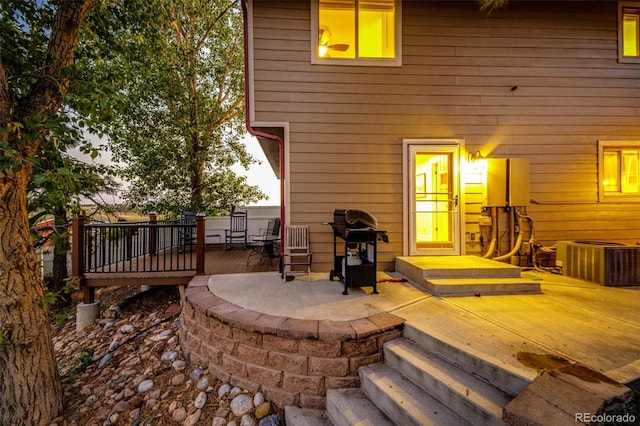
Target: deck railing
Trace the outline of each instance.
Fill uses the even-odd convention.
[[[187,271],[196,269],[195,254],[196,245],[195,240],[191,235],[195,235],[196,225],[182,224],[175,222],[153,224],[148,222],[116,223],[115,224],[97,223],[85,224],[82,228],[84,244],[83,248],[85,272],[96,273],[125,272],[146,272]]]
[[[204,274],[204,233],[205,219],[203,215],[196,217],[195,223],[181,223],[177,221],[158,222],[153,214],[149,221],[113,223],[88,223],[81,217],[72,220],[72,278],[80,288],[85,287],[87,274],[103,276],[109,274],[124,273],[140,276],[148,276],[152,273],[169,274],[179,272],[192,272],[196,274]],[[85,300],[93,299],[93,292],[85,292]]]

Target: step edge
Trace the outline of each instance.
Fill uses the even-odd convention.
[[[444,404],[445,400],[454,401],[447,406],[451,407],[455,406],[457,414],[464,410],[466,419],[472,418],[467,410],[471,410],[477,418],[472,422],[479,424],[487,418],[500,419],[502,415],[502,409],[514,397],[500,390],[486,381],[433,354],[433,358],[429,358],[429,354],[410,341],[406,339],[404,342],[394,341],[385,343],[385,363],[403,375]],[[401,352],[411,351],[421,364],[417,364],[413,359],[407,359]],[[424,381],[423,375],[429,376],[429,388],[425,389],[418,381]],[[406,366],[399,365],[402,361]]]
[[[525,367],[520,368],[491,359],[487,359],[489,355],[476,352],[471,348],[463,346],[443,336],[436,336],[426,333],[410,322],[404,322],[404,336],[415,343],[424,350],[435,354],[439,357],[448,360],[455,359],[452,363],[465,371],[490,383],[510,395],[517,395],[525,389],[537,376],[536,372]],[[490,375],[484,374],[488,369],[495,373]],[[482,365],[488,368],[480,369],[476,365]]]
[[[464,419],[393,369],[383,364],[364,366],[359,369],[362,390],[386,416],[397,424],[406,425],[412,424],[417,426],[426,425],[470,425]],[[379,380],[383,375],[393,386],[387,386],[381,389]],[[412,400],[402,399],[397,396],[403,396]],[[435,416],[439,416],[436,421]]]

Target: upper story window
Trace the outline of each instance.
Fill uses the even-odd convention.
[[[401,19],[401,0],[312,0],[312,63],[321,64],[369,65],[400,65]]]
[[[619,142],[601,141],[599,144],[599,172],[601,177],[599,185],[600,189],[600,200],[631,201],[636,201],[640,200],[640,142]]]
[[[636,62],[640,63],[640,2],[620,2],[618,6],[618,56],[620,62]]]

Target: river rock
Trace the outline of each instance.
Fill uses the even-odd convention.
[[[139,393],[143,393],[148,391],[152,389],[154,385],[153,381],[149,379],[143,381],[139,384],[137,389]]]
[[[202,409],[205,405],[207,401],[207,394],[204,392],[200,392],[197,396],[194,402],[194,406],[199,409]]]
[[[268,402],[264,402],[259,405],[256,408],[254,413],[255,417],[259,420],[265,417],[271,413],[271,404]]]
[[[233,399],[230,404],[230,408],[234,415],[239,417],[249,412],[253,407],[252,398],[245,394],[240,394]]]
[[[253,404],[256,408],[257,407],[263,403],[264,402],[265,402],[264,396],[262,392],[259,392],[255,394],[253,400]]]
[[[270,415],[260,420],[258,425],[261,426],[283,426],[283,423],[277,415],[273,414]]]
[[[240,426],[256,426],[256,422],[254,418],[250,415],[248,414],[244,414],[246,415],[243,415],[240,422]]]
[[[202,412],[199,408],[197,411],[187,416],[187,417],[184,421],[183,426],[193,426],[197,425],[202,413]]]
[[[226,383],[221,386],[220,387],[218,391],[218,396],[221,397],[227,394],[231,390],[231,386],[228,384]]]

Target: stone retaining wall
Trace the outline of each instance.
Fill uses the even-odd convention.
[[[208,368],[219,379],[252,392],[262,391],[265,397],[281,408],[288,404],[307,408],[325,409],[326,389],[359,387],[360,383],[357,370],[361,366],[382,361],[383,343],[402,336],[403,319],[388,313],[382,313],[351,321],[313,320],[297,319],[271,315],[245,309],[216,296],[207,289],[208,276],[196,276],[187,287],[181,318],[180,342],[182,350],[192,363]]]

